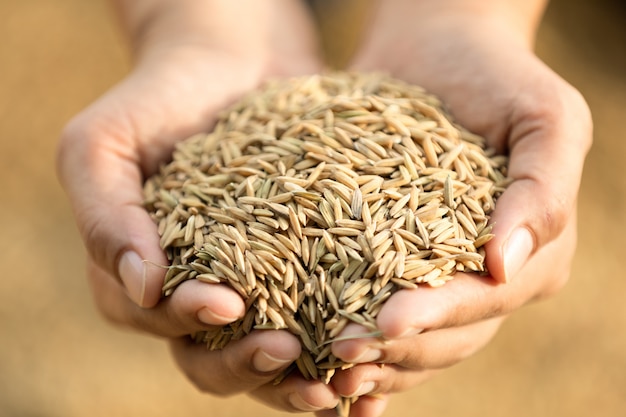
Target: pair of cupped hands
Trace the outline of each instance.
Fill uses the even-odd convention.
[[[262,16],[226,16],[196,33],[197,23],[176,29],[173,22],[145,28],[135,37],[136,62],[131,74],[72,120],[63,132],[58,155],[58,174],[73,206],[75,218],[88,252],[88,275],[97,307],[111,322],[168,339],[177,365],[201,391],[217,395],[244,393],[272,407],[289,412],[314,411],[317,416],[331,416],[341,396],[360,397],[350,410],[353,417],[376,417],[384,411],[390,393],[407,390],[476,352],[492,338],[507,315],[531,301],[554,295],[567,282],[576,242],[576,199],[585,156],[592,140],[589,110],[579,93],[543,64],[532,52],[532,30],[523,30],[502,20],[502,15],[451,13],[420,21],[407,10],[393,10],[391,1],[380,7],[351,63],[350,70],[381,71],[422,86],[442,98],[460,124],[487,138],[490,145],[510,155],[509,175],[514,180],[498,201],[492,217],[495,237],[487,246],[488,277],[459,273],[442,288],[399,291],[389,299],[376,320],[384,340],[369,338],[334,342],[332,352],[342,360],[358,364],[351,369],[337,372],[328,385],[292,374],[277,386],[271,383],[299,355],[301,347],[296,337],[285,331],[256,331],[219,351],[208,351],[204,345],[192,343],[186,335],[234,321],[244,315],[244,302],[228,287],[187,280],[167,299],[160,298],[164,271],[149,264],[166,265],[155,225],[142,206],[142,181],[167,160],[176,142],[200,131],[209,131],[218,111],[268,78],[316,73],[322,70],[314,26],[304,7],[293,1],[262,12]],[[367,333],[355,323],[345,328],[343,335]]]

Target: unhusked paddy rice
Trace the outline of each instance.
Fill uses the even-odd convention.
[[[145,183],[145,205],[158,226],[162,246],[170,262],[163,288],[164,296],[170,295],[180,283],[190,279],[229,285],[246,300],[246,317],[228,326],[194,335],[196,340],[216,350],[256,329],[287,329],[298,336],[304,349],[295,366],[306,377],[329,381],[336,369],[351,367],[332,355],[329,345],[351,321],[363,325],[376,336],[376,316],[390,295],[399,289],[444,285],[458,271],[485,272],[483,245],[492,237],[489,216],[506,185],[506,157],[495,155],[484,139],[453,123],[438,99],[419,88],[383,75],[342,72],[270,82],[221,113],[213,132],[193,136],[176,147],[172,161]]]

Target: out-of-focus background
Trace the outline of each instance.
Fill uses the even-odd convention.
[[[64,195],[55,178],[54,159],[57,137],[65,122],[129,71],[127,47],[104,0],[0,0],[0,265],[4,268],[0,276],[0,416],[30,417],[129,416],[282,416],[243,397],[218,399],[198,393],[175,368],[162,341],[112,328],[95,311],[84,275],[84,254]],[[492,343],[475,357],[455,367],[422,386],[394,398],[386,416],[483,416],[620,417],[626,414],[626,280],[624,275],[626,220],[626,10],[621,1],[554,0],[549,8],[538,39],[537,52],[548,64],[583,92],[593,111],[596,129],[594,147],[587,161],[580,198],[580,244],[571,282],[555,299],[521,309],[505,325]],[[353,46],[361,21],[346,19],[345,9],[352,9],[351,16],[363,16],[362,0],[336,2],[315,2],[318,14],[326,17],[325,39],[337,61]]]

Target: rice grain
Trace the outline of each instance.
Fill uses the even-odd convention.
[[[494,155],[483,138],[455,124],[438,99],[419,88],[380,74],[334,73],[270,82],[222,112],[212,133],[195,135],[177,146],[172,161],[145,182],[145,205],[158,228],[160,243],[170,262],[162,292],[167,297],[186,279],[231,286],[246,300],[246,317],[227,326],[194,334],[194,340],[216,350],[256,329],[287,329],[300,338],[303,349],[295,368],[306,377],[329,382],[336,369],[352,367],[333,356],[330,345],[350,322],[361,324],[376,334],[376,315],[396,290],[443,285],[458,271],[485,273],[484,246],[493,236],[488,218],[507,183],[507,157]],[[345,400],[338,411],[349,409],[350,400]]]

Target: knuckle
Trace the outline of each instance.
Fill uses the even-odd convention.
[[[238,384],[231,384],[230,377],[227,373],[223,372],[221,351],[215,351],[211,352],[212,357],[210,362],[204,362],[204,366],[198,366],[198,356],[192,354],[188,356],[188,343],[194,343],[189,341],[180,342],[181,339],[172,340],[170,345],[173,357],[179,368],[190,382],[199,392],[217,397],[227,398],[232,396],[237,393],[232,387]],[[202,360],[206,361],[206,357]]]
[[[525,225],[529,228],[534,239],[535,249],[540,248],[549,243],[560,236],[568,225],[573,216],[575,216],[576,208],[575,196],[569,194],[567,190],[561,190],[559,185],[550,183],[550,179],[546,179],[534,176],[529,178],[529,180],[526,186],[528,191],[536,197],[526,220]]]
[[[227,391],[223,384],[215,383],[209,379],[208,375],[201,373],[207,371],[203,371],[195,369],[189,369],[185,372],[188,379],[196,388],[199,392],[222,398],[227,398],[233,395],[233,393]]]
[[[204,383],[205,377],[201,378],[197,370],[191,369],[186,368],[181,366],[183,372],[190,383],[200,392],[204,394],[213,394]]]
[[[515,309],[515,306],[511,305],[510,301],[507,300],[502,297],[494,297],[490,302],[488,309],[485,313],[483,319],[490,319],[504,316],[508,314]]]
[[[224,367],[227,371],[230,378],[240,380],[242,381],[254,379],[256,375],[255,375],[251,368],[250,361],[244,361],[240,355],[229,354],[229,351],[222,351],[222,359]]]
[[[540,231],[544,232],[540,234],[545,236],[540,243],[544,244],[556,237],[564,230],[573,212],[573,204],[567,196],[553,192],[553,194],[549,204],[545,206],[540,219]]]
[[[249,385],[256,379],[250,369],[249,361],[242,360],[241,356],[229,351],[232,346],[228,346],[223,350],[219,351],[216,361],[219,361],[221,371],[218,378],[212,377],[209,383],[205,382],[205,386],[200,389],[219,397],[227,398],[237,394],[246,390]]]
[[[193,385],[194,384],[201,393],[208,394],[220,398],[229,398],[237,394],[236,390],[231,389],[224,384],[206,383],[206,377],[197,377],[195,378],[190,378]]]
[[[93,211],[88,208],[86,208],[76,213],[77,220],[83,241],[90,255],[99,266],[112,273],[117,279],[117,274],[114,267],[121,251],[115,249],[118,245],[107,244],[108,240],[107,233],[108,228],[106,223],[106,219],[93,215]]]

